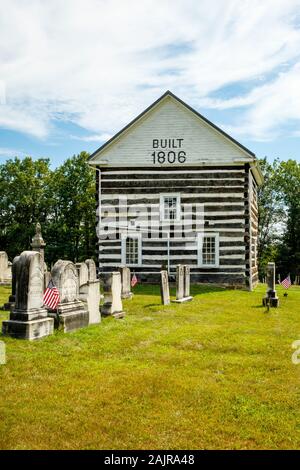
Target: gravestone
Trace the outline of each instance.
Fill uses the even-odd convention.
[[[192,298],[190,295],[190,269],[188,265],[177,265],[176,276],[176,300],[172,300],[172,302],[179,303],[181,303],[192,300]]]
[[[265,297],[263,299],[263,305],[265,306],[269,305],[271,307],[278,307],[279,305],[279,300],[276,293],[275,284],[275,263],[271,262],[267,264],[266,273],[266,275],[267,289]]]
[[[12,280],[12,264],[9,262],[7,253],[4,251],[0,251],[0,284],[10,284]]]
[[[76,263],[76,267],[78,276],[79,287],[85,284],[87,284],[89,277],[87,264],[83,262],[80,263]]]
[[[3,321],[2,328],[3,334],[19,338],[32,340],[47,336],[53,333],[53,319],[47,317],[47,311],[43,306],[43,272],[41,268],[41,256],[38,252],[30,251],[24,251],[22,254],[14,259],[15,293],[15,305],[10,314],[10,319],[7,321]]]
[[[121,272],[103,273],[103,284],[104,302],[101,308],[101,314],[105,316],[112,316],[116,318],[123,318],[125,314],[123,310],[121,295],[122,290],[121,281]]]
[[[101,322],[100,305],[101,292],[100,291],[100,281],[101,280],[97,279],[96,265],[93,259],[87,259],[85,262],[88,268],[88,274],[89,280],[88,278],[89,292],[88,300],[89,320],[89,324],[93,324]]]
[[[35,227],[35,234],[33,238],[32,239],[31,246],[33,251],[38,251],[41,255],[41,268],[43,269],[44,275],[44,290],[46,289],[48,285],[51,278],[51,273],[47,271],[47,266],[44,260],[44,255],[46,243],[44,241],[42,236],[41,227],[40,223],[37,223]]]
[[[184,265],[184,298],[187,300],[192,300],[192,296],[190,296],[190,266],[188,265]]]
[[[77,263],[76,266],[78,271],[79,279],[79,297],[81,301],[83,301],[89,314],[89,324],[95,324],[101,322],[100,307],[100,282],[97,278],[96,273],[96,267],[95,263],[92,259],[88,259],[83,263]]]
[[[131,275],[130,270],[129,268],[125,266],[121,266],[119,269],[119,270],[121,274],[122,294],[122,299],[125,299],[132,298],[133,295],[131,291]]]
[[[11,294],[7,303],[4,304],[4,310],[10,311],[14,308],[15,304],[16,284],[16,271],[17,261],[19,258],[19,256],[16,256],[13,261],[12,268],[12,289]]]
[[[163,271],[160,271],[161,276],[160,287],[161,297],[161,301],[163,305],[167,305],[170,304],[169,281],[168,283],[168,272],[165,270],[161,270]]]
[[[60,301],[57,307],[56,311],[48,310],[48,315],[55,319],[55,327],[61,329],[65,332],[73,331],[88,325],[89,321],[89,316],[84,304],[79,298],[79,281],[76,266],[70,261],[62,260],[58,260],[54,265],[51,271],[51,277],[55,286],[57,287],[60,297]]]
[[[43,239],[41,230],[41,226],[40,223],[37,223],[35,229],[35,234],[33,238],[32,239],[31,246],[33,251],[35,251],[39,252],[41,256],[40,261],[41,259],[41,269],[44,270],[44,252],[46,244]]]

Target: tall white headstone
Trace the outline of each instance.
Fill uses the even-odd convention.
[[[168,279],[168,273],[166,270],[162,270],[161,272],[160,270],[161,278],[160,286],[161,296],[161,301],[163,305],[167,305],[170,304],[169,282]]]
[[[7,253],[4,251],[0,251],[0,284],[10,284],[12,280],[12,264],[9,262]]]
[[[95,263],[92,259],[88,259],[83,263],[77,263],[76,266],[78,271],[79,279],[79,297],[85,304],[89,314],[89,324],[95,324],[101,322],[100,307],[100,282],[97,278],[96,273],[96,267]]]
[[[190,275],[189,266],[187,265],[179,265],[177,266],[176,277],[176,300],[171,301],[177,303],[181,303],[192,300],[192,298],[190,295]]]
[[[122,299],[125,299],[132,298],[133,295],[131,291],[131,275],[129,267],[125,266],[120,266],[119,270],[121,274],[122,292]]]
[[[121,295],[122,286],[121,285],[121,276],[120,272],[114,272],[110,273],[105,273],[103,276],[104,281],[103,286],[104,298],[104,302],[101,308],[101,314],[105,316],[113,316],[116,318],[123,318],[125,314],[123,310]]]
[[[279,299],[276,292],[275,284],[276,274],[275,263],[270,261],[267,265],[266,271],[266,275],[267,289],[265,297],[263,299],[263,305],[268,305],[271,307],[278,307],[279,305]]]

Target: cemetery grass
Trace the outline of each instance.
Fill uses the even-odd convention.
[[[192,286],[193,301],[188,304],[161,306],[158,286],[136,286],[133,300],[123,301],[127,314],[124,320],[104,319],[101,324],[67,334],[56,332],[53,336],[34,342],[0,337],[6,343],[7,363],[0,366],[0,449],[296,449],[300,447],[300,365],[294,365],[291,360],[293,340],[300,339],[300,287],[292,287],[284,299],[282,287],[278,288],[281,306],[267,313],[260,303],[266,287],[261,285],[252,293],[206,286]],[[9,288],[0,287],[0,306],[8,298]],[[0,311],[0,323],[8,314]]]

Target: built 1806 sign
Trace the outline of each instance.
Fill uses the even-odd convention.
[[[178,163],[185,163],[186,159],[186,151],[182,150],[184,138],[164,138],[162,139],[153,139],[152,144],[152,149],[155,149],[151,155],[153,159],[153,164],[162,164],[167,163],[171,164]]]

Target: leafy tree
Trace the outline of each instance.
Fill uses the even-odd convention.
[[[282,240],[278,255],[278,266],[283,275],[291,273],[292,277],[300,273],[300,164],[294,160],[290,160],[280,163],[276,176],[278,191],[280,195],[286,216],[286,228]]]
[[[43,225],[46,221],[50,210],[46,195],[51,173],[48,159],[39,159],[35,161],[29,156],[21,160],[17,158],[9,160],[0,166],[0,243],[1,249],[5,249],[11,259],[25,249],[30,249],[31,238],[34,232],[34,223],[39,220]]]
[[[290,272],[293,278],[300,270],[300,164],[294,160],[288,160],[287,162],[276,160],[270,165],[265,158],[260,163],[265,181],[263,185],[258,191],[259,207],[259,249],[258,253],[259,261],[259,269],[260,277],[262,277],[267,262],[271,261],[275,261],[277,265],[277,270],[283,276]]]
[[[95,225],[95,176],[94,171],[87,165],[87,159],[89,155],[85,152],[81,152],[80,154],[68,159],[52,173],[49,187],[47,197],[52,208],[52,213],[45,231],[45,239],[48,245],[47,250],[47,254],[49,262],[55,262],[58,258],[69,259],[76,262],[90,257],[94,257],[96,244]]]
[[[284,226],[285,215],[282,205],[282,198],[278,191],[277,175],[277,171],[279,164],[278,160],[274,160],[273,164],[268,163],[266,156],[265,158],[259,161],[264,179],[263,185],[258,188],[258,220],[259,230],[258,247],[259,275],[261,279],[264,275],[266,266],[269,261],[274,261],[277,255],[278,249],[278,245]]]
[[[60,258],[75,261],[82,260],[94,256],[96,243],[95,236],[95,177],[94,172],[87,164],[88,153],[83,152],[70,158],[58,168],[51,172],[49,159],[43,159],[33,160],[30,156],[21,160],[17,158],[10,160],[0,166],[0,249],[7,251],[10,259],[26,249],[31,249],[30,245],[35,225],[38,220],[41,224],[44,238],[47,244],[45,253],[46,261],[51,264]]]

